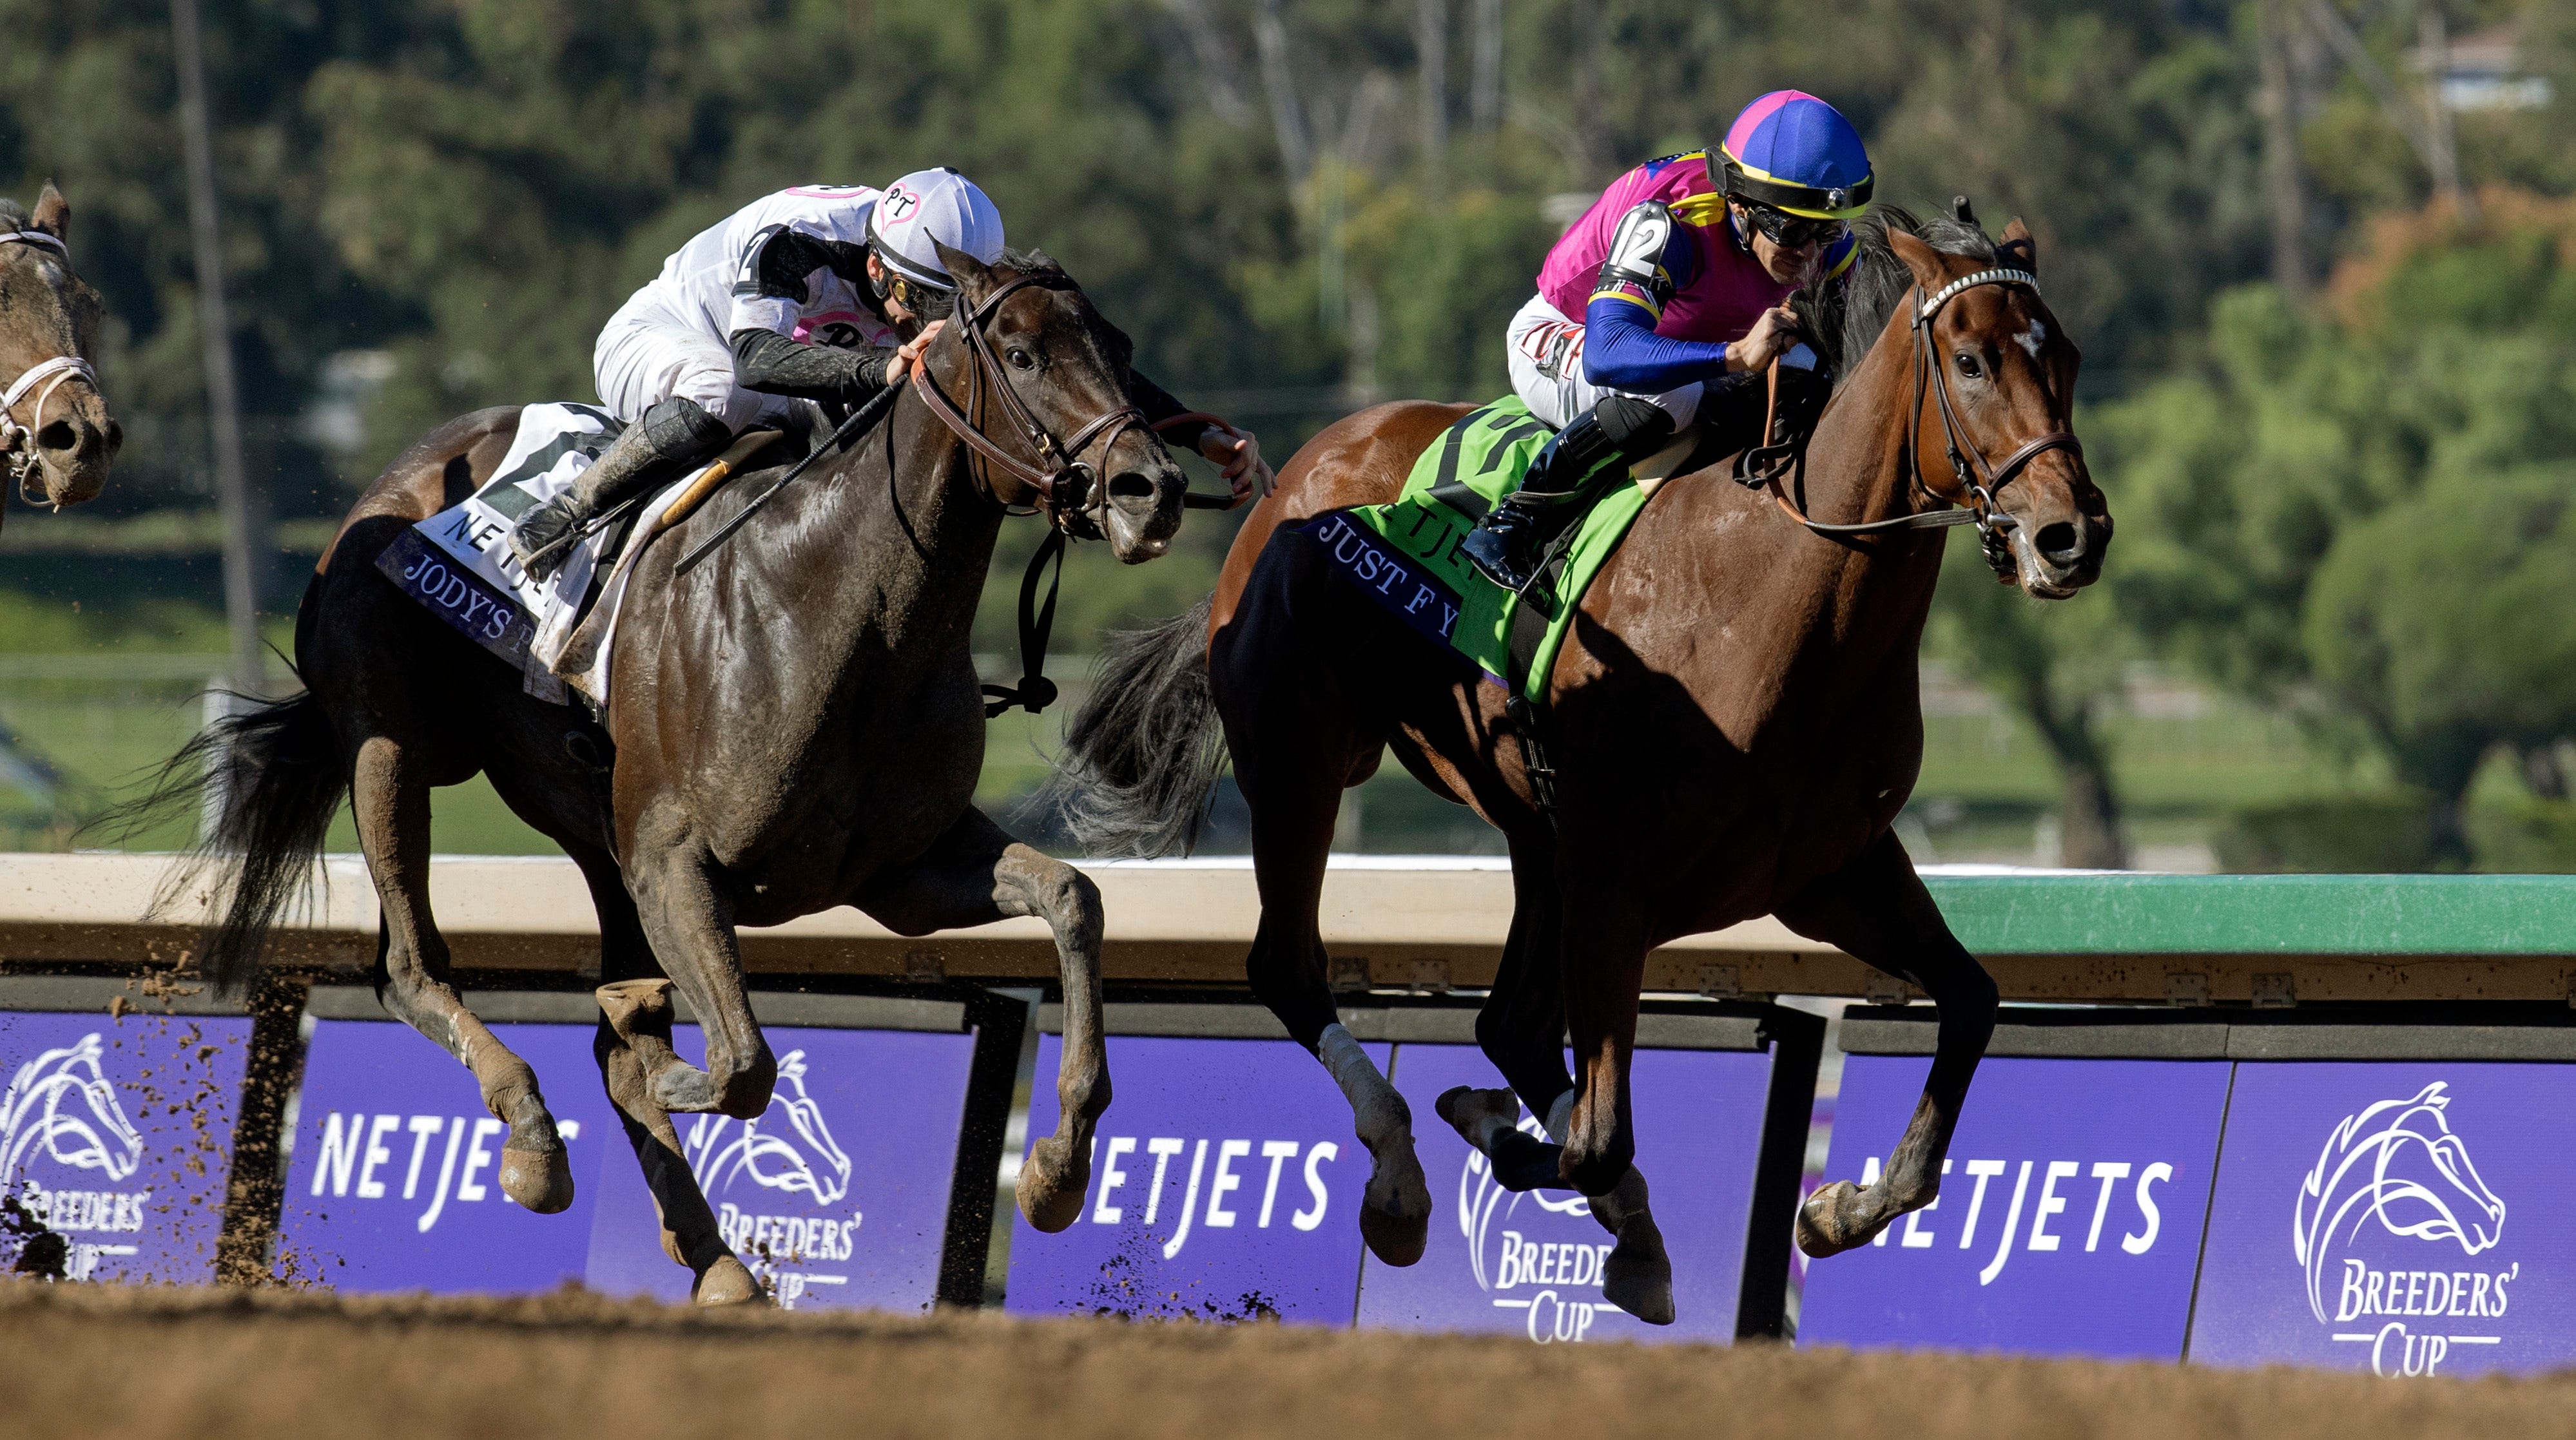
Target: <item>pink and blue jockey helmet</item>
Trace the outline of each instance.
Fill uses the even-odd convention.
[[[1849,220],[1864,213],[1875,183],[1865,146],[1851,123],[1823,99],[1792,89],[1766,93],[1746,107],[1733,122],[1721,147],[1725,193],[1799,216],[1815,219]]]

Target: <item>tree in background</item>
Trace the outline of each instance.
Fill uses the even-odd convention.
[[[2426,794],[2432,858],[2454,866],[2470,859],[2461,806],[2482,763],[2497,745],[2545,753],[2576,729],[2576,655],[2556,622],[2576,581],[2576,541],[2563,516],[2576,465],[2576,204],[2489,190],[2475,227],[2444,205],[2375,222],[2368,250],[2337,269],[2327,311],[2302,314],[2267,285],[2233,293],[2216,308],[2205,367],[2167,379],[2099,416],[2124,522],[2117,593],[2140,628],[2215,680],[2255,699],[2358,727],[2401,780]]]

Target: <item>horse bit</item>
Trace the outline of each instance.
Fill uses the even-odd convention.
[[[1916,512],[1876,522],[1842,525],[1815,521],[1790,500],[1779,482],[1793,468],[1803,475],[1805,443],[1771,443],[1770,428],[1777,409],[1779,363],[1771,367],[1771,398],[1763,445],[1747,453],[1740,481],[1750,487],[1767,487],[1783,512],[1810,530],[1830,537],[1975,524],[1990,558],[2002,549],[2001,533],[2020,523],[1997,509],[1996,495],[2042,454],[2061,448],[2081,457],[2081,441],[2069,430],[2050,431],[2020,446],[1999,465],[1990,462],[1957,415],[1946,376],[1933,351],[1930,326],[1941,310],[1962,292],[1985,285],[2022,285],[2039,294],[2036,275],[2021,269],[1997,266],[1960,277],[1924,298],[1911,317],[1914,388],[1907,424],[1911,489],[1933,499],[1942,499],[1925,483],[1921,461],[1921,419],[1927,388],[1937,403],[1942,420],[1948,462],[1969,496],[1966,508]]]
[[[40,461],[33,438],[43,426],[45,411],[56,389],[76,377],[100,391],[99,377],[90,362],[76,355],[58,355],[31,366],[0,393],[0,455],[6,455],[10,475],[20,486],[22,496],[31,503],[42,503],[43,496],[35,487],[35,477]],[[0,233],[0,244],[23,243],[52,251],[68,262],[68,248],[60,239],[44,231],[24,229]],[[18,424],[14,408],[41,383],[43,387],[37,394],[35,421],[29,425]]]

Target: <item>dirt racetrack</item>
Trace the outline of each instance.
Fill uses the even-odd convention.
[[[910,1319],[771,1313],[714,1316],[570,1293],[522,1301],[438,1301],[0,1283],[0,1435],[75,1439],[390,1436],[636,1440],[657,1436],[1086,1437],[1430,1437],[1700,1435],[1788,1440],[1881,1436],[1899,1440],[2002,1440],[2072,1436],[2370,1440],[2390,1436],[2576,1436],[2576,1379],[2405,1382],[2283,1371],[2241,1373],[1933,1355],[1599,1346],[1538,1348],[1518,1341],[1079,1320],[1024,1323],[986,1314]]]

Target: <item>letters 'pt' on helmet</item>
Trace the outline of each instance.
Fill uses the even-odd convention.
[[[1722,147],[1725,193],[1806,218],[1847,220],[1860,216],[1868,205],[1875,180],[1863,142],[1851,124],[1828,103],[1804,92],[1785,89],[1764,95],[1747,106],[1729,128]]]
[[[941,167],[909,173],[886,188],[870,214],[866,232],[881,262],[909,282],[944,292],[954,291],[955,283],[939,259],[935,242],[966,253],[987,264],[998,261],[1004,250],[1004,226],[996,206],[982,189],[953,169]]]

